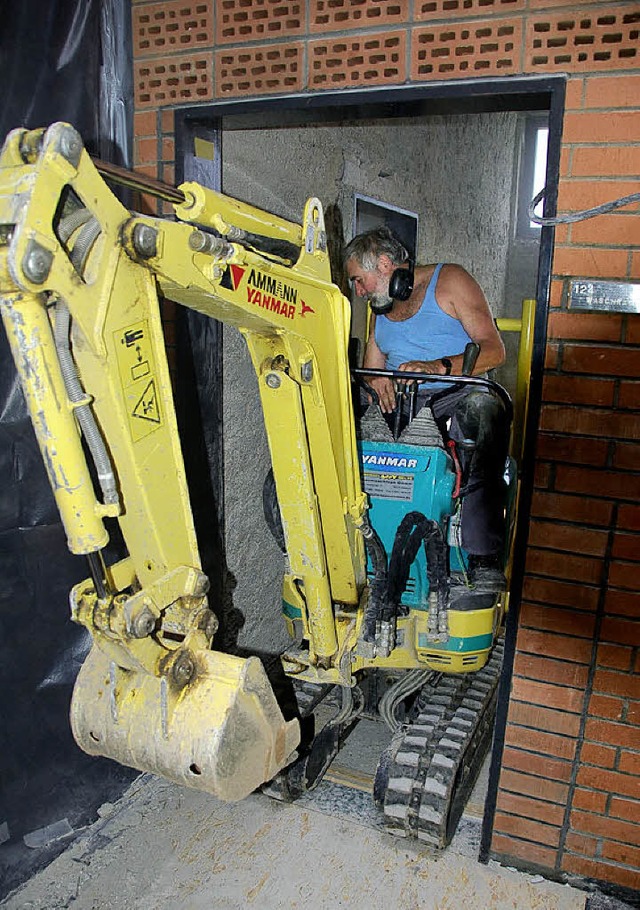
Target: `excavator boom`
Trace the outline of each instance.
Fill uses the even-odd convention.
[[[71,552],[87,556],[92,574],[71,593],[72,616],[93,635],[93,648],[77,679],[71,712],[74,735],[83,749],[211,792],[224,799],[242,798],[290,762],[301,737],[297,719],[284,719],[261,662],[212,651],[216,604],[209,604],[191,515],[158,306],[158,294],[238,328],[245,337],[258,378],[288,554],[288,580],[308,644],[304,670],[318,681],[352,683],[350,665],[343,660],[346,637],[355,634],[366,577],[361,527],[366,518],[357,460],[347,360],[350,305],[331,282],[321,203],[309,201],[299,226],[195,184],[181,186],[175,222],[130,213],[108,189],[71,125],[57,123],[45,130],[11,132],[0,154],[0,309]],[[107,566],[101,556],[109,538],[105,519],[118,520],[129,555]]]

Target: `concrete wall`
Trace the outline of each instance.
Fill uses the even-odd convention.
[[[223,135],[223,191],[293,220],[299,220],[304,202],[311,194],[319,197],[325,206],[335,201],[341,208],[347,237],[351,237],[354,193],[366,194],[385,203],[416,212],[419,216],[418,258],[424,262],[444,260],[462,263],[480,282],[497,316],[502,314],[510,229],[514,151],[519,117],[512,112],[441,116],[274,130],[227,130]]]

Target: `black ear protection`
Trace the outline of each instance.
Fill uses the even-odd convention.
[[[395,269],[390,278],[388,295],[394,300],[404,301],[408,300],[412,293],[414,286],[414,276],[413,263],[409,260],[409,267]]]

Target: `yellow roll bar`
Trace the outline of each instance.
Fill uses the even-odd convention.
[[[523,300],[521,318],[510,318],[502,317],[495,320],[499,332],[518,332],[520,336],[517,361],[512,436],[512,454],[518,463],[522,458],[524,443],[525,429],[529,400],[529,391],[531,371],[536,303],[535,299],[528,298]]]

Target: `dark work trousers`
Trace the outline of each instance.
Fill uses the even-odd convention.
[[[497,394],[487,388],[454,388],[450,391],[446,390],[430,395],[418,394],[417,406],[428,403],[445,440],[452,439],[461,465],[463,478],[461,524],[462,544],[467,553],[480,556],[503,556],[505,543],[505,527],[506,483],[504,479],[509,440],[509,421],[504,404]]]

